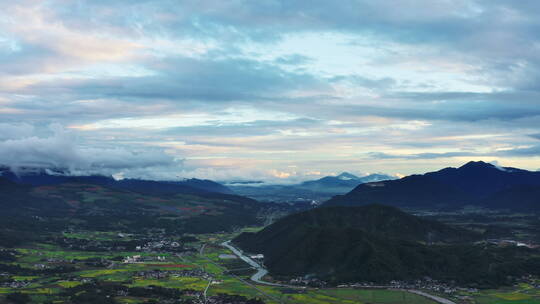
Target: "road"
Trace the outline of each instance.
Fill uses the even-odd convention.
[[[262,280],[262,279],[268,272],[264,267],[249,257],[245,255],[238,249],[230,244],[231,241],[226,241],[220,245],[224,246],[229,249],[237,256],[245,262],[257,270],[257,272],[251,276],[251,280],[255,282],[260,284],[272,286],[287,287],[291,287],[291,286],[269,282]]]
[[[406,290],[406,291],[428,298],[441,304],[456,304],[456,303],[450,300],[440,297],[429,294],[422,291],[416,290]]]
[[[202,256],[203,256],[205,247],[207,244],[206,243],[201,246],[199,254]]]
[[[257,285],[250,283],[247,281],[233,274],[229,274],[231,276],[250,287],[256,290],[262,295],[266,297],[270,300],[274,301],[277,303],[284,304],[282,300],[271,295],[257,287]],[[210,263],[214,265],[223,271],[227,271],[227,269],[223,268],[221,265],[217,264],[210,259],[206,257],[203,254],[202,258],[203,257]],[[235,250],[237,249],[231,246],[227,246],[223,243],[221,245],[225,246],[231,250]],[[210,283],[205,290],[205,304],[207,300],[206,296],[207,292],[207,291],[210,286]],[[202,247],[200,251],[201,254],[205,253],[204,252],[204,247]],[[265,282],[261,281],[260,280],[260,284],[265,284]]]
[[[212,280],[209,280],[208,284],[205,289],[203,293],[204,301],[206,304],[208,301],[207,293],[210,286],[212,282]]]
[[[257,270],[255,274],[251,276],[251,280],[259,284],[282,287],[293,288],[299,288],[298,286],[294,286],[269,282],[265,281],[262,279],[268,272],[263,266],[244,254],[242,251],[231,245],[231,240],[224,242],[221,245],[229,249],[236,255],[241,259]],[[457,304],[450,300],[441,297],[435,296],[425,292],[419,290],[405,289],[400,289],[405,291],[425,297],[434,301],[440,304]],[[380,288],[392,289],[392,286],[380,286]]]
[[[212,281],[212,279],[210,279],[203,293],[204,303],[207,303],[208,301],[207,292],[208,294],[208,289],[210,288]],[[204,252],[205,246],[208,244],[204,243],[201,247],[199,253],[200,256],[203,257],[204,257]],[[199,267],[204,271],[204,267],[200,266]]]

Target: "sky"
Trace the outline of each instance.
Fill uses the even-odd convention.
[[[461,165],[470,160],[481,160],[532,170],[540,169],[540,18],[540,1],[471,0],[303,1],[288,0],[226,1],[153,0],[77,1],[0,0],[0,164],[16,168],[23,166],[62,167],[76,174],[113,174],[117,177],[133,177],[153,179],[205,178],[217,180],[261,180],[274,183],[295,182],[348,171],[359,175],[377,172],[405,175]]]

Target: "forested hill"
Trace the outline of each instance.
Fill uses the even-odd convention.
[[[370,205],[361,207],[324,207],[288,216],[267,227],[258,233],[243,233],[232,241],[246,252],[265,254],[264,262],[272,274],[277,277],[314,276],[333,283],[348,282],[372,282],[387,283],[392,280],[413,280],[427,276],[442,280],[452,280],[465,284],[485,284],[485,286],[495,286],[508,283],[506,275],[519,275],[531,272],[540,273],[540,263],[527,248],[494,248],[473,244],[474,240],[481,239],[479,235],[469,231],[422,219],[405,213],[393,207],[378,205]]]

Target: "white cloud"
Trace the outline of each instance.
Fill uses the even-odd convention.
[[[88,147],[79,142],[74,133],[67,131],[60,125],[50,125],[49,129],[53,135],[43,136],[31,136],[24,132],[28,127],[14,130],[23,130],[19,135],[24,135],[16,139],[8,139],[0,142],[0,164],[15,168],[23,166],[35,166],[67,169],[76,173],[103,173],[112,174],[116,171],[137,168],[147,168],[165,166],[179,167],[181,163],[171,156],[158,149],[131,149],[127,147]]]

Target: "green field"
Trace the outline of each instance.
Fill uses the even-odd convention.
[[[338,288],[319,289],[309,288],[286,288],[257,285],[249,281],[249,275],[236,276],[227,274],[227,269],[236,269],[248,266],[239,260],[219,258],[220,254],[231,254],[229,250],[219,245],[223,241],[232,238],[227,234],[209,234],[196,236],[201,241],[189,245],[194,249],[191,254],[176,256],[164,253],[158,255],[167,256],[167,262],[146,262],[134,264],[125,264],[119,261],[106,268],[88,266],[84,261],[94,258],[111,259],[117,257],[137,255],[154,256],[159,254],[135,252],[94,252],[70,250],[47,243],[42,243],[15,249],[18,259],[10,264],[32,269],[37,263],[53,266],[55,259],[77,269],[66,274],[44,275],[11,275],[10,280],[27,283],[24,287],[16,288],[0,287],[0,303],[3,296],[15,292],[19,292],[30,295],[34,303],[46,302],[63,303],[63,293],[82,286],[88,282],[101,282],[121,285],[127,288],[143,288],[152,286],[178,290],[189,290],[202,293],[208,286],[207,296],[216,296],[220,294],[239,295],[249,298],[261,298],[265,303],[316,304],[350,304],[354,303],[375,304],[434,304],[435,302],[421,296],[398,290]],[[527,284],[522,284],[513,288],[494,290],[485,290],[474,293],[462,292],[453,296],[453,301],[470,304],[540,304],[540,291]],[[209,274],[214,279],[210,286],[208,280],[201,277],[196,277],[171,275],[164,278],[143,278],[138,273],[148,270],[174,273],[183,270],[199,270]],[[69,238],[97,240],[109,240],[118,238],[116,232],[77,231],[64,234]],[[120,303],[143,303],[148,299],[139,297],[118,295],[115,299]],[[170,268],[169,264],[182,264],[182,268]],[[458,300],[457,296],[470,298],[465,300]],[[201,256],[200,249],[204,243],[204,250]]]
[[[475,294],[465,293],[461,294],[463,295],[472,297],[477,304],[540,304],[540,289],[537,289],[532,286],[528,284],[518,284],[520,285],[510,288],[506,288],[495,290],[482,290]]]

